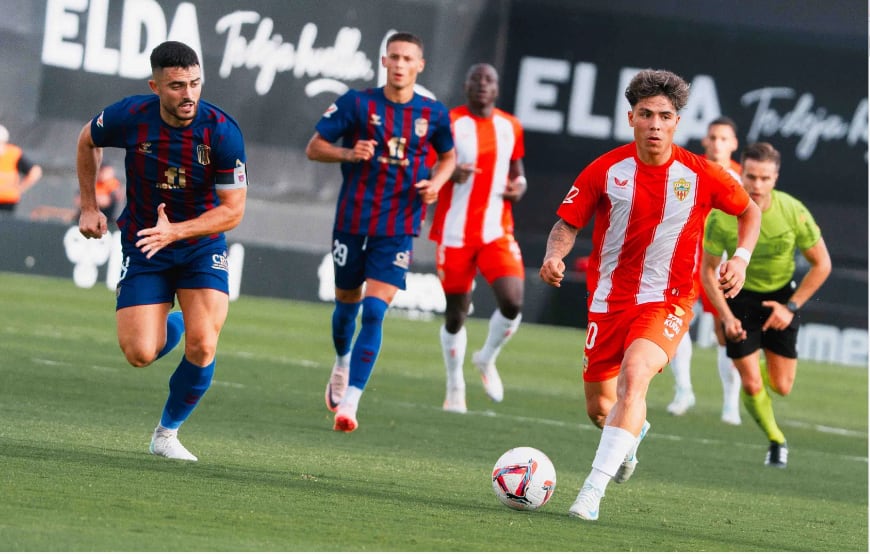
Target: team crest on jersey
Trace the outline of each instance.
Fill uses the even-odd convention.
[[[381,124],[381,116],[375,113],[371,114],[371,115],[369,123],[374,126],[380,126]]]
[[[138,149],[140,153],[144,153],[148,154],[152,153],[151,148],[151,142],[142,142],[144,143],[140,143]]]
[[[210,146],[203,144],[201,144],[196,146],[196,155],[198,163],[204,166],[210,165]]]
[[[689,193],[691,188],[690,182],[683,178],[681,178],[673,182],[673,187],[676,198],[681,201],[685,200]]]
[[[414,123],[414,129],[415,135],[422,138],[426,136],[428,131],[428,121],[424,118],[417,118]]]

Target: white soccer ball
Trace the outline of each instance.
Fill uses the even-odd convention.
[[[517,447],[507,451],[497,461],[492,472],[492,485],[496,496],[504,505],[517,510],[536,510],[546,504],[551,498],[556,486],[556,471],[551,461],[543,452],[531,447]]]

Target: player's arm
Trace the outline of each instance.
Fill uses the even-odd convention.
[[[539,275],[544,282],[556,287],[560,287],[565,273],[565,267],[564,259],[572,249],[575,243],[579,228],[572,225],[560,218],[553,226],[548,237],[545,255]]]
[[[370,160],[374,156],[375,146],[378,143],[374,140],[358,140],[352,149],[339,146],[328,141],[315,131],[306,148],[306,154],[309,160],[330,163],[353,163]]]
[[[521,158],[515,160],[511,160],[509,170],[508,179],[508,183],[503,196],[507,200],[514,202],[518,202],[525,193],[527,189],[527,181],[525,175],[523,163]]]
[[[799,285],[790,298],[788,304],[793,303],[798,310],[811,298],[827,279],[831,272],[832,266],[830,256],[824,240],[821,238],[811,247],[801,252],[810,265],[810,268],[801,281]],[[764,301],[763,305],[772,309],[772,313],[763,325],[762,330],[770,328],[780,330],[785,328],[789,325],[796,314],[786,305],[773,301]]]
[[[219,233],[233,229],[241,222],[245,208],[247,187],[227,189],[217,189],[217,195],[220,201],[219,205],[202,213],[197,217],[186,221],[170,222],[165,212],[165,204],[161,203],[158,207],[158,216],[156,226],[138,231],[136,245],[149,259],[163,248],[176,241]]]
[[[761,218],[761,211],[755,203],[750,200],[746,208],[737,216],[738,232],[737,247],[732,257],[721,265],[719,275],[719,288],[723,291],[726,298],[734,298],[742,289],[745,282],[746,268],[748,266],[751,254],[757,242],[760,230]]]
[[[729,340],[738,341],[745,339],[746,335],[740,320],[736,318],[729,308],[724,295],[720,287],[718,271],[722,256],[715,256],[705,251],[703,254],[701,272],[701,282],[708,299],[715,309],[726,336]]]
[[[436,164],[432,167],[432,172],[429,179],[422,180],[414,185],[425,204],[430,204],[437,200],[439,191],[451,177],[456,166],[456,155],[455,148],[442,153],[438,153],[438,158]]]
[[[77,160],[76,165],[79,184],[79,194],[80,210],[79,229],[82,235],[88,238],[101,238],[108,230],[106,217],[99,209],[96,197],[96,176],[103,157],[103,149],[95,145],[91,132],[91,122],[89,121],[82,129],[79,135],[77,146]]]

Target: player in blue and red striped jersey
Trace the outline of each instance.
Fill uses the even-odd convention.
[[[387,83],[382,87],[362,91],[350,90],[335,101],[322,116],[306,149],[307,156],[313,161],[341,163],[343,180],[337,204],[332,243],[336,298],[332,321],[332,331],[336,360],[326,390],[326,406],[335,413],[334,430],[352,432],[358,425],[356,415],[359,402],[380,350],[384,315],[397,291],[405,288],[405,279],[411,260],[413,237],[419,235],[424,205],[434,202],[441,188],[453,172],[455,156],[448,109],[442,103],[415,93],[414,85],[425,64],[422,40],[409,33],[395,33],[388,38],[382,65],[387,69]],[[437,162],[431,170],[425,162],[430,147],[437,151]],[[361,329],[354,343],[353,339],[359,310],[362,308]]]
[[[154,94],[131,96],[107,107],[83,127],[78,139],[77,164],[81,200],[80,231],[87,238],[100,238],[107,232],[107,222],[96,201],[95,182],[105,146],[126,149],[126,205],[118,221],[124,262],[117,287],[116,317],[119,344],[129,364],[144,368],[173,349],[186,333],[184,356],[169,381],[169,395],[149,448],[152,453],[174,459],[197,460],[177,439],[177,431],[209,388],[214,370],[218,337],[228,312],[228,264],[224,232],[235,227],[243,217],[247,192],[246,159],[242,134],[236,122],[221,109],[200,99],[202,79],[197,53],[182,43],[170,41],[158,45],[151,53],[152,78],[148,83]],[[169,313],[176,295],[181,311]]]

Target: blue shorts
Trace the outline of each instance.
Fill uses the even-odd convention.
[[[387,236],[376,236],[356,235],[333,231],[333,257],[335,277],[335,286],[340,289],[353,290],[359,287],[369,278],[392,284],[402,290],[406,289],[406,275],[410,266],[412,255],[413,237],[409,235]]]
[[[180,248],[162,249],[149,259],[137,248],[131,244],[122,244],[123,256],[121,274],[116,290],[116,310],[132,306],[174,302],[176,289],[213,289],[229,294],[228,264],[226,240],[222,237],[214,240],[203,240],[193,245]]]

